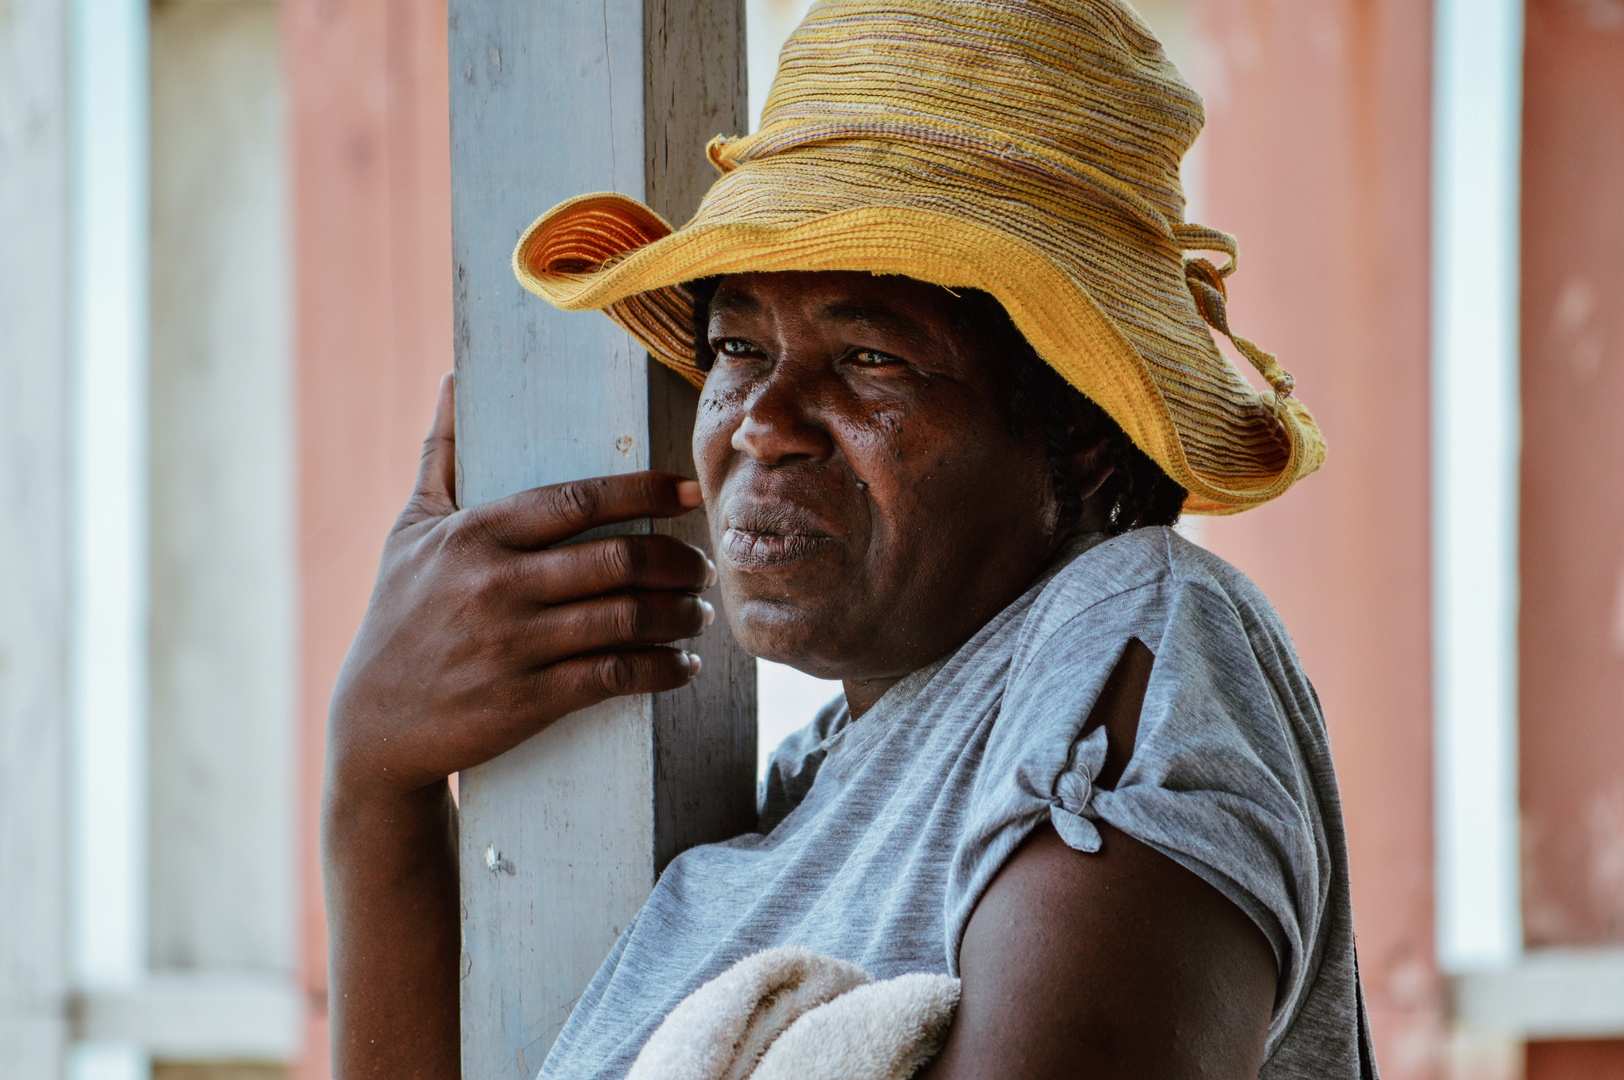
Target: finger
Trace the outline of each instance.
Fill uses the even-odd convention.
[[[658,648],[571,658],[544,669],[537,677],[537,700],[551,701],[560,712],[574,712],[613,697],[670,690],[685,685],[699,673],[701,666],[699,655],[677,649]]]
[[[563,547],[509,554],[503,588],[513,599],[549,605],[564,604],[605,594],[631,590],[699,593],[710,587],[716,576],[715,566],[703,551],[672,536],[658,535],[621,535]]]
[[[436,734],[444,739],[449,758],[457,769],[472,767],[505,752],[566,715],[619,695],[651,693],[683,687],[699,673],[701,665],[698,655],[678,648],[655,647],[635,650],[571,658],[534,670],[528,678],[514,680],[509,686],[511,697],[503,708],[482,710],[479,723],[454,725]]]
[[[698,483],[680,476],[657,472],[642,472],[581,480],[531,489],[474,509],[474,524],[487,530],[499,542],[520,550],[547,547],[594,528],[644,518],[668,518],[687,513],[702,502]]]
[[[431,517],[443,517],[456,511],[455,485],[456,469],[455,440],[455,375],[448,372],[441,380],[432,426],[423,443],[419,467],[413,494],[402,517],[403,524]]]
[[[662,645],[700,635],[715,619],[714,607],[702,598],[678,592],[645,592],[596,598],[544,609],[526,622],[523,639],[528,646],[532,663],[551,664],[572,656],[651,645]]]

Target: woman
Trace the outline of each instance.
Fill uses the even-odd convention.
[[[787,44],[759,135],[711,144],[722,178],[681,231],[623,196],[590,196],[558,206],[530,228],[514,256],[521,282],[561,307],[605,309],[663,361],[703,387],[693,442],[698,481],[650,473],[541,488],[483,508],[456,510],[448,381],[412,500],[390,538],[374,599],[334,695],[324,830],[332,943],[334,1046],[339,1075],[456,1076],[458,921],[449,774],[499,754],[566,713],[616,694],[666,691],[699,675],[697,660],[675,645],[715,617],[698,594],[719,577],[729,623],[747,650],[844,683],[845,696],[777,750],[762,798],[760,832],[688,851],[673,862],[578,1004],[541,1072],[544,1077],[621,1077],[670,1010],[702,984],[758,950],[787,943],[858,963],[877,976],[940,971],[962,978],[962,1003],[930,1077],[1373,1077],[1353,952],[1344,839],[1322,714],[1277,616],[1241,574],[1170,532],[1181,510],[1231,513],[1276,497],[1324,459],[1320,436],[1273,357],[1235,337],[1272,390],[1259,395],[1217,353],[1207,325],[1228,333],[1223,292],[1233,240],[1183,220],[1177,164],[1201,126],[1201,106],[1132,11],[1112,0],[823,0]],[[552,546],[603,523],[684,513],[704,503],[717,560],[666,536],[626,537]],[[1185,251],[1226,251],[1223,270]]]

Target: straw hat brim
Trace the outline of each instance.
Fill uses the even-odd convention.
[[[1116,420],[1133,442],[1188,491],[1186,512],[1230,514],[1270,500],[1318,465],[1324,449],[1312,420],[1297,400],[1285,400],[1276,412],[1291,450],[1275,475],[1225,477],[1207,476],[1191,468],[1165,401],[1136,350],[1082,286],[1032,246],[992,225],[922,208],[886,205],[853,208],[789,223],[722,221],[674,229],[650,208],[625,195],[603,193],[580,196],[554,207],[526,229],[513,254],[513,271],[525,288],[563,310],[602,310],[634,336],[657,359],[699,386],[706,376],[694,364],[692,300],[683,283],[727,274],[784,271],[858,271],[901,275],[942,286],[981,289],[999,300],[1039,355]]]

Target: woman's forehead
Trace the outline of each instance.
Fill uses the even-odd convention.
[[[871,323],[895,322],[932,325],[951,319],[951,295],[944,289],[919,280],[896,275],[879,275],[858,271],[809,271],[736,274],[721,278],[711,303],[711,315],[757,316],[792,311],[824,321]]]

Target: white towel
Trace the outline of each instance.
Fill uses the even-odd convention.
[[[959,980],[940,975],[914,974],[874,983],[857,965],[800,949],[783,946],[750,956],[695,991],[672,1011],[652,1036],[627,1075],[627,1080],[907,1080],[940,1049],[959,1000]]]

